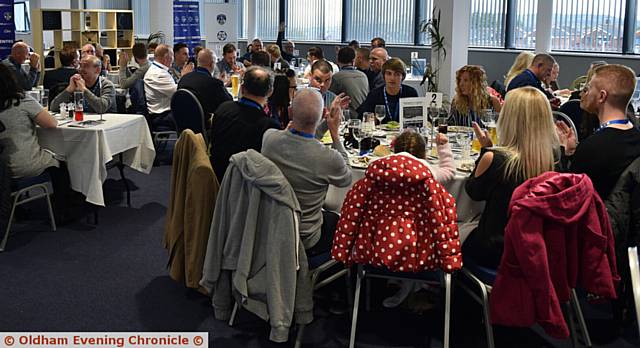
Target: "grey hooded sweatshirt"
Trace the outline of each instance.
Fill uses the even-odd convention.
[[[301,212],[295,193],[277,166],[261,154],[252,149],[232,156],[219,191],[213,217],[203,271],[203,278],[199,283],[211,293],[215,316],[218,320],[229,320],[235,297],[243,307],[265,320],[269,320],[271,326],[270,341],[286,343],[294,312],[297,324],[306,324],[312,321],[313,300],[306,255],[300,239],[298,226]]]

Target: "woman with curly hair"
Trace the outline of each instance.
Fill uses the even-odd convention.
[[[471,127],[473,121],[478,122],[482,111],[486,109],[493,109],[499,113],[501,106],[499,99],[488,92],[485,72],[480,66],[470,65],[465,65],[456,72],[456,94],[452,102],[449,120],[450,124],[454,125]]]

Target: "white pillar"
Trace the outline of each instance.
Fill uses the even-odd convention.
[[[553,1],[538,1],[536,21],[536,43],[535,48],[536,52],[551,52],[552,21],[553,15]]]
[[[165,43],[171,46],[173,45],[174,38],[173,23],[174,25],[173,12],[173,0],[154,0],[150,1],[149,12],[149,24],[151,33],[161,31],[165,34]]]
[[[246,36],[249,44],[254,38],[258,37],[257,36],[257,28],[256,30],[257,24],[257,0],[247,0],[247,8],[243,10],[247,12],[247,31]]]
[[[444,43],[447,54],[445,58],[441,60],[439,71],[439,83],[438,90],[447,96],[449,101],[452,99],[455,93],[455,73],[461,67],[467,64],[468,60],[468,54],[470,3],[468,0],[434,0],[433,4],[437,16],[437,11],[440,10],[440,32],[444,39]],[[431,56],[432,65],[437,59],[436,53],[432,49]]]

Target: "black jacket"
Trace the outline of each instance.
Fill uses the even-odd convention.
[[[195,94],[203,109],[206,118],[218,108],[222,103],[234,99],[227,91],[222,81],[216,78],[212,77],[206,69],[199,67],[191,73],[187,74],[181,78],[178,84],[178,89],[187,89]]]
[[[619,259],[627,253],[627,248],[633,246],[637,246],[640,238],[640,157],[635,160],[625,169],[611,192],[605,202],[615,236],[617,253]]]
[[[9,171],[8,163],[5,158],[0,155],[0,237],[0,241],[4,237],[11,209],[11,178],[12,176]],[[0,132],[5,131],[5,126],[0,121]],[[0,146],[0,154],[1,154],[3,150],[3,146]]]

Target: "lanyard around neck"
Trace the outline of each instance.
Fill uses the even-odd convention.
[[[386,86],[383,86],[383,92],[385,103],[385,108],[387,113],[392,120],[398,120],[399,118],[399,100],[402,93],[402,86],[400,86],[400,89],[398,95],[398,100],[394,109],[394,113],[391,113],[390,107],[389,106],[387,94],[386,90]]]
[[[628,124],[630,120],[626,119],[618,119],[614,120],[611,120],[601,124],[599,128],[595,131],[598,132],[606,128],[610,125],[619,124]]]
[[[290,131],[292,134],[301,136],[305,138],[311,138],[311,139],[315,138],[315,135],[311,133],[307,133],[305,132],[299,131],[293,128],[291,128]]]

